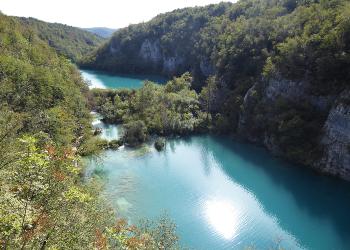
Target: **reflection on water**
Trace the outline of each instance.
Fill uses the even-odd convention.
[[[187,246],[199,249],[243,249],[248,246],[253,246],[257,249],[269,249],[280,246],[286,249],[350,249],[350,220],[348,214],[350,210],[350,185],[344,182],[316,175],[312,172],[273,158],[263,150],[250,145],[239,144],[220,137],[202,136],[168,140],[166,150],[160,153],[147,146],[134,150],[126,148],[115,151],[107,151],[103,157],[101,167],[93,161],[89,161],[87,175],[98,168],[102,168],[106,184],[105,192],[119,213],[134,222],[143,217],[157,218],[165,209],[176,222],[181,242]]]
[[[238,214],[233,205],[230,201],[220,200],[209,200],[204,203],[205,216],[210,226],[227,240],[233,240],[236,235],[238,230],[238,226],[239,221]]]
[[[166,78],[160,76],[150,75],[115,75],[104,72],[92,70],[80,70],[82,76],[89,84],[89,89],[96,88],[110,88],[114,89],[119,88],[140,88],[145,80],[149,80],[158,83],[162,84],[166,82]]]

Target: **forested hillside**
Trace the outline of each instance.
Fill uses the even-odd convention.
[[[262,144],[276,154],[325,172],[350,178],[350,130],[349,106],[350,54],[350,3],[345,0],[241,0],[234,4],[224,3],[203,7],[187,8],[160,15],[148,22],[118,30],[109,41],[90,56],[85,58],[81,65],[85,67],[123,73],[156,73],[170,76],[179,75],[189,70],[193,76],[192,87],[198,91],[203,88],[209,94],[207,107],[211,114],[212,122],[218,132],[228,133],[255,143]],[[216,77],[209,86],[206,86],[208,76]]]
[[[106,41],[103,37],[81,29],[79,28],[57,23],[49,23],[45,22],[32,18],[18,18],[22,25],[26,25],[37,33],[42,40],[44,40],[60,54],[65,56],[75,62],[79,60],[84,56],[90,53],[99,46],[103,44]]]
[[[343,68],[347,66],[346,54],[337,54],[347,49],[347,16],[349,9],[347,1],[341,0],[322,1],[318,0],[306,0],[302,1],[290,0],[242,0],[235,4],[225,3],[203,7],[182,9],[157,16],[149,22],[130,26],[124,29],[120,29],[107,44],[103,46],[93,55],[86,59],[85,66],[119,72],[151,72],[178,75],[190,70],[196,76],[207,76],[215,73],[228,84],[233,86],[235,82],[252,77],[259,78],[272,66],[276,67],[280,74],[291,79],[297,79],[304,78],[306,73],[316,81],[326,82],[334,78],[341,79],[345,83],[349,77]],[[322,69],[328,66],[327,73]]]
[[[94,152],[93,148],[96,138],[92,137],[91,119],[85,97],[88,89],[76,67],[65,57],[57,54],[55,50],[47,45],[46,41],[41,39],[36,30],[29,27],[17,19],[0,14],[0,190],[0,249],[137,249],[155,249],[159,246],[163,249],[176,244],[178,239],[174,233],[175,226],[164,217],[158,224],[148,224],[139,229],[131,226],[124,220],[115,217],[115,214],[99,194],[101,184],[96,178],[88,182],[83,180],[83,166],[80,159],[80,155]],[[143,237],[146,230],[147,238]]]

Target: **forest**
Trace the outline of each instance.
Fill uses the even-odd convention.
[[[314,85],[314,91],[321,94],[330,91],[338,91],[343,88],[349,77],[344,69],[348,66],[349,22],[348,18],[349,8],[348,2],[343,0],[305,0],[301,1],[289,0],[268,0],[264,1],[248,0],[242,0],[235,4],[225,3],[203,7],[187,8],[160,15],[146,23],[132,25],[115,33],[111,40],[81,62],[82,66],[121,72],[149,72],[166,73],[172,75],[180,75],[189,71],[195,76],[194,82],[201,87],[206,83],[201,78],[215,74],[231,88],[244,83],[248,84],[264,76],[275,73],[289,79],[303,79],[307,76]],[[140,48],[145,41],[149,41],[154,47],[153,55],[140,55]],[[177,62],[174,71],[166,71],[162,59],[175,58]],[[147,66],[144,62],[150,62]]]
[[[70,59],[76,63],[89,53],[91,53],[105,42],[107,40],[101,36],[97,35],[90,31],[66,25],[57,23],[50,23],[41,21],[34,18],[26,18],[22,17],[17,19],[22,25],[26,26],[30,29],[35,31],[40,38],[48,43],[52,47],[60,54]]]

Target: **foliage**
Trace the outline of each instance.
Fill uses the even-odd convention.
[[[156,149],[156,150],[161,151],[165,148],[166,144],[166,141],[164,137],[160,137],[158,138],[157,138],[154,144],[154,145]]]
[[[176,234],[176,226],[173,221],[170,220],[166,213],[159,218],[159,219],[155,221],[143,220],[138,227],[130,226],[124,219],[118,220],[115,226],[108,228],[107,232],[112,245],[117,249],[127,249],[158,250],[167,249],[171,250],[180,249],[178,242],[178,238]]]
[[[103,44],[105,40],[100,36],[94,34],[83,29],[73,27],[57,23],[49,23],[45,22],[32,18],[21,18],[23,17],[17,19],[23,26],[28,27],[36,32],[42,40],[44,40],[60,54],[70,59],[74,62],[78,62],[82,57],[90,53],[99,46]]]
[[[108,141],[106,140],[100,139],[99,137],[93,136],[95,137],[90,137],[82,142],[79,147],[78,150],[79,155],[83,156],[98,155],[103,151],[101,150],[107,149],[108,147]]]
[[[22,121],[21,117],[17,114],[8,110],[9,109],[2,108],[0,111],[0,125],[2,126],[0,130],[0,170],[6,167],[13,162],[13,160],[19,158],[15,149],[16,149],[18,145],[18,141],[16,140],[18,131],[22,128]]]
[[[112,122],[120,122],[124,123],[126,128],[125,135],[125,142],[130,144],[136,144],[142,142],[146,139],[148,133],[152,134],[167,135],[175,134],[180,135],[202,131],[205,123],[205,116],[201,109],[199,98],[195,91],[190,89],[192,77],[187,73],[170,81],[165,85],[159,85],[149,82],[145,82],[144,86],[138,90],[92,90],[93,97],[91,101],[95,109],[102,114],[107,121]]]
[[[41,131],[47,133],[55,142],[65,145],[72,143],[76,138],[83,137],[90,131],[90,116],[86,105],[85,94],[88,89],[76,68],[66,59],[57,55],[47,44],[38,37],[34,30],[29,29],[21,24],[16,18],[11,18],[0,14],[0,48],[1,52],[0,57],[0,106],[6,107],[22,117],[23,121],[22,131],[37,133]]]
[[[52,144],[47,144],[45,148],[39,148],[40,143],[33,137],[25,136],[19,139],[19,147],[17,153],[18,158],[14,158],[10,165],[0,170],[1,189],[0,204],[0,241],[3,249],[21,249],[34,248],[39,249],[59,247],[65,249],[93,248],[95,232],[98,228],[102,229],[109,225],[111,213],[103,210],[102,202],[96,196],[95,188],[77,182],[80,171],[73,151],[56,147]]]
[[[146,141],[148,135],[147,128],[144,122],[140,120],[135,120],[137,121],[132,121],[124,125],[124,129],[123,140],[127,145],[134,146],[138,145]]]
[[[206,118],[208,123],[209,122],[211,113],[213,113],[214,109],[213,110],[212,104],[216,102],[215,98],[216,98],[215,94],[216,94],[218,90],[217,83],[215,77],[212,76],[207,79],[207,83],[206,84],[202,89],[199,96],[202,106],[203,106],[206,113]]]
[[[241,80],[255,80],[275,70],[288,79],[302,79],[306,77],[315,85],[315,90],[324,93],[329,90],[337,91],[347,83],[350,77],[347,69],[349,65],[349,37],[350,22],[348,17],[350,6],[346,0],[313,1],[279,0],[242,0],[234,4],[224,3],[202,7],[179,9],[156,17],[149,22],[131,26],[119,30],[115,33],[108,43],[101,47],[92,55],[85,59],[84,66],[125,73],[162,73],[164,69],[163,62],[170,58],[175,58],[179,59],[172,74],[179,75],[190,70],[195,78],[195,85],[204,86],[204,80],[209,75],[203,68],[211,68],[209,74],[215,74],[233,89]],[[144,59],[140,52],[144,41],[149,41],[155,50],[159,50],[160,59]]]
[[[123,140],[111,140],[110,142],[109,140],[108,147],[110,149],[111,149],[115,150],[119,148],[119,147],[123,145]]]
[[[80,155],[91,154],[118,142],[108,142],[92,137],[91,119],[86,102],[87,88],[76,68],[66,59],[60,56],[43,41],[39,37],[36,31],[23,24],[17,19],[0,14],[0,167],[0,249],[9,249],[141,249],[133,245],[128,245],[128,242],[141,242],[144,234],[132,235],[116,245],[114,237],[106,230],[113,227],[115,214],[100,194],[101,184],[96,178],[85,182],[81,177],[83,172]],[[156,238],[157,234],[150,235],[150,241],[156,250],[160,246],[170,246],[168,242],[174,241],[167,227],[162,227],[159,235],[166,235],[170,239]]]
[[[280,98],[278,99],[274,105],[270,107],[274,117],[275,118],[269,119],[267,131],[275,138],[276,145],[280,147],[286,157],[293,161],[311,165],[313,160],[318,158],[322,151],[318,143],[321,134],[320,132],[325,119],[324,115],[307,103],[296,103],[292,104]]]

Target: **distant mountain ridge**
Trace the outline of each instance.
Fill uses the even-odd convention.
[[[83,30],[88,31],[94,34],[104,38],[110,38],[117,29],[115,29],[104,27],[94,27],[90,28],[83,28]]]

